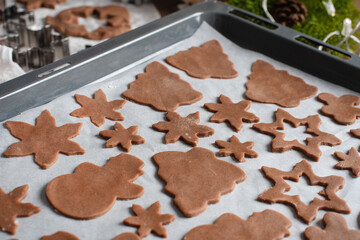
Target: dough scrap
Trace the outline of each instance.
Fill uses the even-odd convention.
[[[139,104],[148,105],[159,111],[174,111],[181,105],[190,105],[202,99],[203,95],[199,92],[193,89],[189,83],[181,79],[179,75],[171,72],[162,64],[158,62],[153,62],[145,68],[145,73],[138,74],[136,80],[129,85],[129,89],[124,92],[122,96]]]
[[[303,79],[290,75],[287,71],[277,70],[269,63],[262,60],[258,60],[252,65],[253,73],[249,76],[249,80],[246,84],[247,90],[245,94],[246,97],[251,100],[263,103],[273,103],[283,107],[295,107],[299,105],[301,100],[304,100],[315,95],[318,90],[317,87],[306,84]]]
[[[345,181],[343,177],[333,175],[324,177],[319,177],[313,172],[312,167],[305,159],[295,165],[294,169],[288,172],[282,171],[275,168],[265,167],[263,166],[261,169],[267,178],[271,180],[274,184],[272,188],[267,190],[258,197],[259,201],[267,202],[272,204],[275,203],[284,203],[294,207],[298,215],[304,222],[308,224],[316,218],[319,209],[323,209],[336,211],[342,213],[350,213],[350,209],[346,202],[336,195],[337,191],[343,188]],[[304,175],[309,178],[309,185],[317,185],[324,186],[325,189],[317,193],[327,199],[323,200],[315,197],[312,202],[308,205],[301,201],[299,195],[287,195],[283,192],[288,192],[291,188],[286,182],[285,180],[289,180],[298,182],[300,177]]]
[[[46,194],[47,198],[53,207],[61,213],[69,217],[77,219],[90,219],[98,217],[110,211],[116,200],[121,200],[134,199],[138,198],[144,194],[144,188],[133,183],[137,178],[143,174],[141,168],[145,165],[141,160],[131,155],[123,153],[115,157],[110,158],[108,162],[102,167],[87,162],[80,164],[72,174],[67,174],[59,176],[50,181],[46,188]]]
[[[174,203],[186,217],[193,217],[198,215],[205,211],[208,204],[219,203],[221,195],[232,192],[236,184],[242,182],[246,179],[246,174],[240,168],[233,164],[217,159],[215,155],[212,151],[202,148],[194,148],[187,152],[170,151],[158,153],[153,156],[153,160],[159,168],[158,175],[166,184],[165,190],[172,195],[175,196]]]
[[[212,40],[205,43],[199,47],[193,47],[186,51],[181,51],[174,55],[166,58],[166,62],[175,67],[186,72],[190,76],[197,78],[203,79],[210,78],[229,79],[234,78],[238,76],[238,72],[234,69],[234,65],[229,59],[228,55],[225,54],[220,44],[217,40]]]
[[[37,117],[35,126],[23,122],[13,121],[9,121],[5,123],[11,134],[12,135],[22,141],[12,144],[4,153],[4,157],[17,157],[21,156],[34,155],[34,160],[40,167],[45,169],[49,168],[57,161],[59,152],[68,155],[85,154],[85,150],[81,148],[79,144],[69,140],[79,135],[82,123],[68,124],[58,127],[56,126],[56,122],[48,110],[44,110],[38,118]]]

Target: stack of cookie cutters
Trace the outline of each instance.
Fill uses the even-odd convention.
[[[44,66],[58,60],[70,55],[69,46],[69,38],[66,36],[55,32],[51,26],[43,23],[35,22],[34,11],[29,11],[19,5],[6,6],[5,0],[0,0],[0,6],[5,7],[0,10],[0,20],[1,24],[0,29],[0,44],[13,48],[13,59],[26,71]]]

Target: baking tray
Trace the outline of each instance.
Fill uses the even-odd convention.
[[[138,28],[122,35],[106,41],[93,47],[4,83],[0,85],[0,121],[3,121],[26,110],[46,103],[66,93],[107,76],[112,73],[120,71],[140,60],[156,52],[191,36],[199,27],[201,23],[205,21],[230,40],[242,47],[262,53],[272,58],[323,79],[343,86],[360,93],[360,85],[358,79],[360,75],[360,60],[357,56],[298,32],[238,8],[217,1],[209,1],[194,6]],[[321,45],[346,56],[346,60],[317,49],[298,39],[306,40],[314,45]]]

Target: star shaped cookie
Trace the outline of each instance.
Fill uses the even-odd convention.
[[[251,105],[251,101],[241,101],[237,103],[233,103],[230,98],[224,95],[220,95],[219,99],[220,103],[205,103],[204,107],[211,111],[216,113],[210,119],[211,122],[220,123],[228,121],[235,131],[239,132],[243,126],[243,122],[258,122],[259,118],[255,114],[247,112]]]
[[[251,150],[254,145],[254,142],[249,142],[241,143],[238,138],[234,135],[230,138],[229,142],[219,140],[215,141],[215,144],[222,148],[224,148],[219,151],[219,155],[222,156],[228,156],[232,155],[240,162],[246,162],[245,157],[255,158],[259,156],[258,155],[255,151]]]
[[[341,152],[335,152],[334,155],[341,161],[335,165],[335,168],[340,169],[350,169],[356,177],[360,177],[360,157],[358,152],[353,146],[349,151],[348,155]]]
[[[74,111],[69,115],[80,118],[86,117],[90,117],[92,123],[99,127],[105,123],[105,118],[116,121],[123,121],[124,119],[121,113],[114,111],[123,107],[127,100],[116,100],[108,102],[105,94],[100,88],[94,95],[93,99],[83,95],[75,94],[75,98],[78,103],[83,107]]]
[[[5,125],[13,136],[21,140],[22,141],[12,144],[4,153],[4,157],[14,157],[31,155],[35,156],[34,161],[42,168],[49,168],[57,161],[59,152],[67,155],[84,154],[85,152],[78,143],[68,140],[75,137],[79,134],[82,124],[80,123],[72,124],[68,124],[58,127],[57,128],[55,120],[51,115],[49,111],[45,109],[36,120],[35,126],[23,122],[11,121],[6,122]]]
[[[198,142],[198,137],[206,137],[210,136],[214,134],[214,130],[211,128],[204,125],[200,125],[198,124],[200,120],[199,112],[193,113],[184,118],[175,112],[168,112],[166,116],[169,121],[163,121],[152,125],[153,128],[159,131],[166,132],[165,141],[166,144],[171,143],[175,143],[181,138],[188,144],[192,146],[196,146]]]
[[[132,126],[127,129],[124,128],[121,124],[117,122],[114,126],[114,130],[104,130],[99,133],[102,136],[106,138],[110,138],[111,139],[107,140],[106,147],[108,148],[112,148],[118,145],[120,145],[125,151],[129,152],[131,149],[132,144],[143,144],[145,141],[145,139],[138,135],[136,135],[138,128],[137,126]]]
[[[169,214],[160,214],[161,208],[160,202],[158,201],[153,204],[146,210],[140,205],[133,204],[132,208],[136,216],[127,218],[124,221],[124,223],[133,226],[139,227],[138,231],[138,235],[142,238],[146,237],[152,232],[161,237],[167,238],[167,234],[166,229],[162,226],[168,224],[175,220],[176,216]]]
[[[275,114],[276,121],[272,123],[264,123],[254,124],[253,128],[263,133],[268,134],[274,136],[274,139],[272,141],[272,152],[284,152],[293,149],[300,150],[314,160],[317,161],[319,160],[322,154],[320,149],[320,145],[324,145],[333,146],[341,144],[341,140],[335,136],[331,134],[324,132],[320,131],[321,120],[319,115],[312,115],[302,119],[295,118],[287,112],[279,108]],[[315,136],[306,138],[307,143],[306,145],[302,144],[297,140],[288,141],[284,140],[285,134],[276,130],[284,130],[284,122],[290,123],[295,127],[302,125],[306,125],[307,128],[305,132]]]
[[[258,197],[258,200],[270,203],[285,203],[292,206],[296,209],[298,215],[304,222],[308,224],[316,218],[319,209],[323,209],[336,211],[342,213],[350,213],[350,209],[346,202],[337,196],[336,192],[344,187],[345,181],[343,177],[331,175],[332,176],[320,177],[315,175],[310,164],[305,159],[295,165],[294,170],[287,172],[272,168],[263,166],[261,169],[264,173],[266,177],[270,179],[274,184],[272,188],[267,190]],[[327,199],[325,201],[315,197],[312,202],[308,205],[301,201],[299,195],[287,195],[283,192],[288,192],[291,188],[286,182],[285,180],[290,180],[298,182],[300,177],[304,175],[308,177],[310,185],[317,185],[324,186],[324,190],[317,193]]]

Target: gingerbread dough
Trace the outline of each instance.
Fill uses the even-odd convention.
[[[319,209],[323,209],[336,211],[342,213],[350,213],[350,209],[345,201],[339,198],[336,194],[337,191],[343,188],[345,181],[342,177],[333,175],[324,177],[317,176],[313,171],[311,166],[307,161],[303,160],[295,165],[294,170],[287,172],[272,168],[263,166],[261,169],[264,173],[266,177],[270,179],[274,184],[274,185],[271,189],[267,190],[258,197],[258,200],[270,203],[285,203],[294,207],[298,215],[304,222],[308,224],[316,218]],[[287,195],[283,192],[288,192],[291,188],[286,182],[285,180],[289,180],[298,182],[300,177],[304,175],[309,178],[309,185],[317,185],[324,186],[325,189],[317,193],[327,199],[325,201],[315,197],[312,202],[308,205],[301,201],[299,195]]]
[[[5,123],[6,126],[12,135],[22,141],[12,144],[4,153],[4,157],[17,157],[21,156],[34,155],[34,161],[43,169],[49,168],[57,161],[59,152],[67,155],[84,154],[85,150],[81,148],[79,144],[69,140],[70,139],[75,137],[79,134],[82,124],[80,123],[72,124],[68,124],[58,127],[57,128],[55,120],[51,115],[49,111],[45,109],[36,120],[35,126],[23,122],[13,121],[9,121]]]
[[[204,225],[196,227],[186,234],[184,240],[217,240],[221,239],[232,240],[248,240],[252,239],[261,240],[278,240],[291,235],[288,229],[293,225],[290,220],[283,215],[273,210],[263,210],[265,211],[255,213],[246,221],[234,214],[230,213],[225,213],[218,218],[214,224]]]
[[[127,218],[124,221],[125,224],[132,226],[139,227],[138,231],[138,235],[142,238],[146,237],[152,232],[161,237],[167,238],[167,231],[163,225],[167,225],[176,219],[175,215],[169,214],[160,214],[161,210],[161,206],[159,200],[150,206],[146,211],[142,206],[134,204],[132,205],[132,209],[136,216]]]
[[[108,5],[110,6],[99,7],[85,6],[67,9],[59,13],[57,16],[53,17],[50,16],[46,17],[46,23],[52,25],[55,30],[63,34],[70,36],[78,37],[82,37],[94,40],[102,40],[114,37],[131,30],[129,22],[129,18],[130,18],[128,10],[124,7],[117,5]],[[88,32],[85,26],[78,23],[78,17],[87,18],[92,15],[96,16],[100,19],[106,19],[106,26],[101,26],[97,29],[92,32]]]
[[[211,78],[227,79],[234,78],[238,76],[238,72],[234,69],[234,65],[229,59],[228,55],[225,54],[220,44],[217,40],[213,40],[205,43],[200,47],[193,47],[186,51],[181,51],[174,55],[166,58],[167,63],[179,69],[185,71],[189,75],[193,77],[202,79]]]
[[[141,160],[133,156],[126,154],[122,154],[113,157],[106,163],[104,167],[100,167],[91,163],[83,163],[78,166],[74,173],[60,176],[50,181],[46,188],[46,196],[53,207],[61,213],[69,217],[77,219],[89,219],[98,217],[106,213],[110,210],[117,200],[135,199],[143,195],[144,191],[143,187],[133,183],[142,173],[141,168],[145,165]]]
[[[320,149],[320,145],[324,145],[333,146],[341,144],[341,140],[335,136],[331,134],[320,131],[321,120],[319,115],[312,115],[307,117],[303,119],[299,119],[294,117],[287,112],[281,109],[278,109],[275,115],[276,119],[275,123],[264,123],[254,124],[253,128],[263,133],[268,134],[274,136],[274,139],[272,141],[272,152],[284,152],[293,149],[299,150],[303,152],[311,158],[317,162],[320,158],[322,154]],[[302,144],[297,140],[288,141],[284,140],[285,134],[276,130],[284,130],[284,122],[290,123],[295,127],[302,125],[306,125],[307,127],[306,132],[315,136],[306,138],[307,143],[306,145]]]
[[[229,98],[224,95],[220,95],[219,99],[221,103],[205,103],[204,107],[211,111],[216,113],[210,119],[211,122],[220,123],[228,121],[233,128],[238,132],[242,129],[243,125],[242,122],[249,122],[251,123],[260,121],[259,119],[255,114],[247,112],[251,105],[251,101],[241,101],[235,104]]]
[[[133,233],[123,233],[118,235],[112,240],[141,240],[141,238],[137,235]]]
[[[221,156],[228,156],[232,155],[240,162],[246,162],[245,157],[255,158],[259,156],[258,155],[255,151],[251,150],[254,145],[254,142],[249,142],[241,143],[238,138],[234,135],[230,138],[229,142],[219,140],[215,141],[215,144],[222,148],[219,152],[220,157]]]
[[[246,84],[247,89],[245,96],[251,100],[264,103],[273,103],[285,107],[295,107],[299,105],[300,101],[311,97],[315,95],[318,89],[314,86],[306,84],[303,79],[290,75],[287,71],[277,70],[269,63],[262,60],[257,60],[253,65],[253,73],[249,76],[249,80]]]
[[[354,129],[350,130],[350,133],[354,135],[355,137],[360,138],[360,128],[358,129]]]
[[[352,95],[344,95],[339,98],[329,93],[320,93],[317,98],[321,101],[327,104],[320,109],[322,113],[328,116],[332,116],[336,122],[346,125],[350,124],[354,124],[357,118],[360,118],[360,108],[356,108],[355,106],[360,104],[360,98],[356,96]]]
[[[44,236],[40,239],[43,240],[80,240],[80,238],[79,238],[73,234],[67,232],[61,231],[59,231],[51,235],[47,236]]]
[[[165,144],[178,142],[179,138],[184,140],[188,144],[192,146],[197,146],[198,141],[198,137],[206,137],[210,136],[214,134],[214,130],[211,128],[204,125],[200,125],[198,124],[200,120],[199,112],[193,113],[184,118],[175,112],[168,112],[166,116],[169,121],[164,122],[164,121],[157,123],[151,126],[158,131],[167,132],[165,139]]]
[[[94,95],[93,99],[83,95],[75,94],[75,98],[78,103],[83,107],[74,111],[69,115],[80,118],[86,117],[90,117],[92,123],[99,127],[105,123],[105,118],[116,121],[123,121],[124,119],[121,113],[115,111],[115,109],[119,109],[123,107],[127,100],[116,100],[108,102],[105,94],[100,88]]]
[[[106,147],[108,148],[112,148],[118,145],[120,145],[125,151],[129,152],[131,149],[132,144],[141,144],[145,143],[145,139],[138,135],[136,135],[138,128],[137,126],[132,126],[127,129],[124,128],[120,123],[116,122],[114,126],[114,130],[104,130],[99,133],[102,136],[106,138],[110,138],[111,139],[107,140]]]
[[[221,196],[234,190],[236,184],[246,180],[246,174],[240,168],[233,164],[217,159],[215,155],[212,151],[202,148],[194,148],[187,152],[170,151],[166,152],[162,152],[154,155],[153,159],[159,168],[158,175],[166,184],[165,190],[170,194],[175,196],[174,202],[186,217],[193,217],[198,215],[206,210],[207,205],[219,202]]]
[[[340,169],[350,169],[356,177],[360,177],[360,157],[358,151],[353,147],[352,147],[347,155],[341,152],[335,152],[334,155],[341,161],[335,165],[335,168]]]
[[[65,3],[67,1],[65,0],[16,0],[16,2],[21,3],[26,5],[27,10],[31,11],[42,7],[47,8],[55,9],[57,4]]]
[[[40,212],[40,208],[30,203],[21,203],[22,200],[27,196],[27,192],[29,188],[27,184],[14,189],[13,191],[7,194],[0,188],[0,230],[15,235],[18,227],[16,217],[29,217],[35,214]]]
[[[154,62],[145,67],[145,73],[137,75],[136,80],[129,85],[129,89],[124,92],[122,96],[137,103],[150,106],[159,111],[174,111],[181,105],[187,105],[192,104],[202,99],[203,95],[199,92],[194,90],[189,83],[181,79],[179,75],[171,72],[162,64],[158,62]]]
[[[339,214],[335,213],[326,213],[323,218],[323,221],[325,225],[325,229],[324,230],[318,227],[313,226],[306,228],[304,233],[306,238],[309,240],[340,240],[338,239],[345,240],[360,240],[360,231],[354,230],[349,229],[346,221],[344,217]]]

